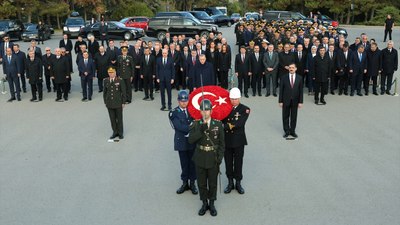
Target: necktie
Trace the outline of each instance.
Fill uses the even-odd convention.
[[[300,61],[302,58],[302,54],[303,53],[299,52],[299,57]]]
[[[199,49],[198,53],[199,57],[201,53]]]
[[[359,59],[360,63],[362,60],[362,56],[363,55],[359,54]]]
[[[345,58],[347,61],[347,52],[345,52]]]
[[[259,57],[257,52],[256,55],[256,61],[258,61],[258,57]]]
[[[330,58],[332,61],[333,56],[332,52],[331,54],[330,52]]]
[[[126,56],[123,56],[123,59],[126,60]]]
[[[111,79],[111,84],[114,84],[114,79]]]
[[[163,64],[165,67],[166,63],[166,59],[163,59]]]
[[[187,119],[188,117],[188,115],[186,109],[183,110],[183,111],[186,117]]]
[[[244,64],[244,55],[242,53],[242,61]]]
[[[194,66],[195,64],[195,58],[192,58],[192,62]]]
[[[8,63],[12,62],[11,61],[11,56],[8,56]]]
[[[136,55],[140,54],[139,53],[139,52],[136,48]]]
[[[171,52],[172,57],[174,57],[174,51]]]
[[[269,55],[270,60],[272,60],[272,52],[270,52]]]
[[[293,74],[291,74],[290,82],[291,86],[292,89],[294,85],[294,81]]]
[[[146,56],[146,64],[148,64],[149,60],[149,56]]]
[[[87,67],[87,63],[88,63],[86,58],[84,61],[86,67]]]

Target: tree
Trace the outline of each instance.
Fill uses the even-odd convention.
[[[17,8],[8,1],[6,0],[1,0],[0,3],[0,18],[3,19],[11,17],[16,15],[17,11]]]
[[[47,0],[46,2],[46,6],[48,7],[41,7],[39,14],[39,15],[44,16],[46,16],[48,20],[48,23],[50,23],[50,17],[52,16],[56,16],[57,24],[58,29],[61,29],[60,17],[62,17],[68,15],[70,12],[70,5],[62,0]]]
[[[123,3],[121,3],[112,11],[111,16],[111,17],[117,20],[130,16],[143,16],[152,17],[154,14],[146,4],[142,2],[137,2],[133,0],[128,0]]]
[[[105,9],[103,6],[100,6],[104,4],[103,3],[101,0],[75,0],[75,5],[83,9],[84,13],[84,19],[87,20],[87,12],[93,13],[96,12],[97,14],[102,13],[106,10]]]

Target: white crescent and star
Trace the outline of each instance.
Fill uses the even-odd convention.
[[[198,103],[200,97],[209,95],[215,97],[217,97],[216,95],[210,92],[201,92],[197,94],[192,98],[192,104],[195,109],[200,110],[200,108],[199,101]],[[220,96],[218,96],[218,98],[219,99],[214,101],[219,103],[219,105],[226,104],[227,104],[226,99],[227,98],[223,98]],[[213,105],[213,108],[217,106],[215,105]]]

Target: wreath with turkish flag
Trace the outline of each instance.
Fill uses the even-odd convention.
[[[211,101],[213,107],[211,117],[218,120],[222,120],[226,118],[232,110],[232,106],[229,97],[229,92],[225,89],[219,86],[215,86],[209,85],[211,86],[205,86],[202,88],[200,87],[193,91],[189,96],[188,110],[191,116],[195,119],[201,119],[202,117],[200,111],[200,105],[203,98]]]

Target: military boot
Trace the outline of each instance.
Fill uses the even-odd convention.
[[[203,200],[203,204],[201,208],[198,213],[199,216],[201,216],[205,215],[206,211],[209,209],[208,202],[207,200]]]
[[[192,193],[192,194],[197,195],[198,194],[198,190],[197,189],[194,181],[191,181],[190,184],[190,189]]]
[[[234,188],[234,186],[233,179],[229,179],[228,181],[228,185],[227,186],[224,190],[224,193],[227,194],[231,192]]]
[[[210,200],[210,202],[209,207],[211,216],[217,216],[217,211],[214,204],[214,200]]]
[[[187,181],[185,182],[183,182],[182,186],[175,192],[178,194],[182,194],[183,193],[187,190],[189,190],[189,186]]]

